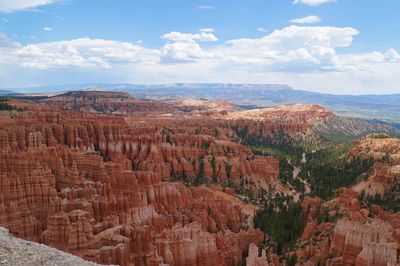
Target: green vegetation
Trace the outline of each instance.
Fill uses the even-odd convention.
[[[266,156],[273,156],[279,160],[280,164],[280,180],[284,183],[289,183],[293,188],[302,193],[304,193],[305,189],[304,184],[298,179],[294,179],[293,176],[294,167],[299,166],[301,163],[300,157],[301,159],[303,152],[303,148],[299,146],[294,146],[284,145],[280,144],[278,147],[272,146],[274,147],[251,146],[253,153],[257,155]]]
[[[228,188],[232,188],[236,194],[241,195],[244,202],[248,203],[257,204],[265,202],[265,200],[272,197],[271,191],[267,193],[265,190],[261,189],[255,194],[255,184],[253,180],[246,179],[241,176],[239,184],[235,183],[231,178],[231,169],[232,167],[229,161],[227,159],[224,163],[227,179],[225,180],[218,180],[216,173],[216,160],[214,156],[210,156],[209,161],[213,170],[213,176],[209,177],[205,176],[204,169],[204,164],[205,156],[200,156],[202,157],[197,158],[199,165],[199,169],[195,176],[188,176],[186,173],[176,174],[171,170],[171,181],[180,181],[188,186],[192,186],[209,185],[215,183],[221,185],[223,189]],[[193,159],[191,164],[196,165],[196,159]]]
[[[304,195],[305,189],[305,184],[301,179],[309,183],[311,191],[311,196],[318,196],[324,199],[332,197],[335,189],[346,186],[350,186],[356,182],[359,176],[368,170],[372,162],[368,160],[362,160],[356,159],[350,162],[348,154],[350,146],[349,138],[340,139],[340,136],[331,136],[320,143],[313,141],[301,141],[297,142],[287,136],[282,132],[278,131],[265,138],[259,138],[249,135],[244,132],[238,132],[239,136],[243,137],[245,144],[252,148],[254,154],[265,156],[273,156],[279,159],[280,163],[280,180],[285,184],[287,183],[297,191]],[[295,167],[300,168],[299,178],[294,177],[293,174]],[[301,162],[303,153],[305,154],[306,162]]]
[[[366,196],[365,191],[361,191],[359,198],[360,198],[360,202],[365,206],[366,206],[370,207],[373,203],[374,204],[381,206],[384,210],[392,212],[399,212],[400,210],[400,176],[395,176],[393,182],[388,190],[386,190],[382,197],[379,193],[374,196],[367,195]]]
[[[217,181],[216,171],[216,163],[215,156],[213,155],[211,155],[210,162],[213,172],[212,180],[215,184],[218,180]]]
[[[322,145],[306,146],[287,144],[272,145],[267,147],[259,145],[257,146],[250,146],[256,155],[269,156],[273,156],[279,159],[280,163],[280,178],[283,183],[288,183],[300,193],[304,195],[305,189],[303,182],[297,178],[293,178],[293,173],[294,167],[299,167],[300,171],[299,176],[301,179],[306,181],[310,184],[311,192],[311,196],[316,196],[327,199],[333,196],[334,190],[343,187],[347,187],[352,185],[360,178],[363,173],[367,172],[372,165],[372,159],[354,158],[351,162],[348,155],[351,144],[327,144]],[[301,162],[303,152],[305,154],[306,162]]]
[[[15,106],[9,104],[6,102],[10,99],[4,97],[0,97],[0,111],[6,111],[17,110],[19,109]]]
[[[200,186],[198,185],[204,184],[208,182],[208,180],[204,175],[204,157],[200,157],[199,160],[199,170],[196,175],[193,181],[193,185],[196,186]]]
[[[292,152],[288,148],[302,149],[316,145],[316,140],[311,138],[307,140],[298,140],[290,136],[286,133],[284,129],[279,130],[271,132],[267,135],[265,135],[261,132],[249,133],[246,129],[236,128],[236,132],[238,136],[243,142],[244,145],[253,146],[269,147],[273,147],[281,151],[286,152]],[[262,128],[260,125],[260,129]]]
[[[278,194],[270,203],[268,203],[256,213],[253,220],[255,228],[258,228],[268,235],[268,237],[265,241],[265,247],[274,247],[274,252],[281,255],[294,247],[297,240],[303,232],[305,224],[305,220],[302,209],[300,204],[294,203],[290,197],[286,197]],[[293,262],[294,258],[290,260]]]
[[[343,187],[347,187],[355,184],[362,174],[368,171],[372,165],[372,159],[362,159],[357,157],[350,161],[348,154],[350,146],[348,145],[334,145],[322,148],[310,153],[306,153],[307,163],[302,166],[302,170],[299,177],[308,181],[311,187],[311,195],[320,197],[324,199],[330,198],[333,194],[334,190]]]
[[[252,145],[249,146],[252,150],[254,154],[264,156],[273,156],[279,158],[293,161],[296,165],[300,163],[300,159],[303,152],[304,152],[304,148],[300,146],[285,145],[285,149],[281,149],[281,147],[284,147],[282,144],[280,145],[274,145],[268,146],[256,145],[252,146]]]
[[[367,135],[368,138],[381,139],[389,138],[390,136],[388,134],[384,133],[374,133]]]
[[[231,177],[231,168],[232,168],[229,162],[225,161],[225,169],[227,178],[230,179]]]
[[[321,143],[330,144],[328,145],[337,144],[347,144],[351,143],[352,140],[362,137],[364,135],[355,135],[343,133],[344,132],[337,133],[331,132],[333,133],[327,133],[325,132],[321,134]]]
[[[189,185],[192,184],[192,180],[184,173],[183,173],[179,175],[175,175],[171,174],[171,181],[182,181],[185,185]]]
[[[293,253],[289,258],[287,262],[287,265],[290,266],[295,266],[297,263],[298,258],[297,257],[296,253]]]
[[[178,175],[174,175],[173,171],[171,171],[171,180],[174,181],[181,181],[188,186],[199,186],[203,184],[209,185],[210,181],[204,174],[204,158],[203,156],[198,158],[199,162],[199,169],[196,174],[195,176],[191,176],[185,175],[187,174],[183,172],[182,174]],[[196,160],[193,160],[192,164],[195,164]]]

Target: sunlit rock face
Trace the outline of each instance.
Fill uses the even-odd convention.
[[[396,265],[398,262],[398,241],[396,241],[397,234],[391,224],[378,219],[375,219],[370,222],[363,224],[359,222],[340,220],[336,226],[334,231],[332,249],[333,254],[341,255],[332,262],[336,265],[342,264],[369,265]]]

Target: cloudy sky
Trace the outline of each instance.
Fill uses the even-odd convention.
[[[339,94],[400,93],[400,0],[203,0],[117,0],[0,0],[0,88],[11,88],[82,83],[131,83],[148,84],[182,82],[275,83],[290,84],[293,88]]]

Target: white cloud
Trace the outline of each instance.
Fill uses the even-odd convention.
[[[341,68],[337,58],[335,48],[350,46],[354,37],[358,34],[358,30],[351,28],[319,27],[302,27],[293,25],[280,30],[276,30],[262,38],[248,39],[237,39],[215,46],[202,47],[199,42],[214,42],[218,40],[214,34],[205,32],[193,33],[172,32],[164,34],[162,38],[168,41],[164,46],[157,50],[146,48],[139,44],[99,39],[84,38],[66,41],[32,44],[19,47],[12,52],[19,60],[21,66],[25,67],[45,69],[49,68],[88,67],[110,67],[116,64],[129,64],[133,63],[143,64],[150,63],[154,64],[160,62],[169,64],[212,60],[215,65],[232,67],[244,67],[258,71],[288,71],[301,72],[313,70],[323,71]],[[393,61],[399,56],[392,51],[386,55]],[[10,45],[10,41],[3,36],[3,43]]]
[[[236,39],[217,46],[202,47],[199,42],[214,42],[218,40],[214,34],[205,32],[193,33],[170,32],[165,34],[161,37],[169,42],[158,50],[145,48],[139,44],[98,39],[83,38],[67,41],[33,44],[19,47],[12,52],[19,60],[21,66],[25,67],[45,69],[50,68],[87,67],[110,67],[116,64],[140,63],[141,64],[163,62],[171,64],[175,63],[194,62],[204,60],[212,60],[215,65],[234,67],[244,67],[258,71],[309,71],[310,69],[322,71],[334,69],[337,61],[336,48],[349,46],[358,31],[352,28],[290,26],[280,30],[276,30],[262,38],[250,39]],[[392,51],[387,56],[393,59],[397,58]],[[11,43],[7,38],[8,47]],[[7,39],[3,36],[3,43]]]
[[[311,24],[321,22],[321,18],[317,16],[313,15],[312,15],[301,18],[298,18],[290,20],[291,23],[300,24]]]
[[[385,59],[386,60],[390,62],[394,62],[392,63],[399,62],[400,60],[400,55],[398,51],[397,53],[397,51],[393,49],[389,49],[384,55]]]
[[[218,40],[214,34],[205,32],[198,33],[194,34],[177,32],[171,32],[163,35],[162,38],[170,41],[179,42],[191,42],[198,41],[205,42],[216,41]]]
[[[65,76],[72,76],[80,81],[88,80],[101,82],[106,81],[145,83],[180,82],[220,82],[243,83],[287,83],[297,88],[335,93],[357,93],[398,92],[398,76],[400,76],[400,55],[398,50],[376,51],[365,53],[346,53],[346,49],[336,50],[351,46],[354,38],[360,33],[355,29],[350,27],[297,26],[293,25],[269,33],[260,38],[250,38],[234,39],[223,43],[214,41],[218,40],[214,34],[207,32],[192,33],[170,32],[162,36],[166,43],[158,49],[147,48],[141,44],[110,40],[83,38],[71,40],[23,45],[0,33],[0,86],[7,86],[11,84],[21,84],[11,78],[17,73],[25,83],[48,84],[58,79],[58,83],[65,83]],[[50,69],[52,75],[48,75]]]
[[[262,27],[258,27],[257,30],[261,32],[267,32],[270,31],[266,28]]]
[[[13,55],[19,59],[21,66],[31,68],[45,69],[54,68],[87,68],[94,67],[109,68],[114,64],[142,63],[141,64],[155,63],[159,61],[159,51],[145,48],[139,45],[125,42],[114,41],[99,39],[80,38],[75,40],[43,43],[26,45],[13,51]]]
[[[259,39],[239,39],[228,41],[228,43],[239,46],[268,46],[268,48],[287,48],[319,46],[342,47],[347,47],[352,43],[353,37],[360,33],[355,29],[350,27],[338,28],[339,27],[321,26],[314,27],[308,26],[297,26],[293,25],[282,29],[273,31],[271,34]]]
[[[0,12],[9,13],[21,10],[31,9],[38,8],[36,7],[52,4],[57,0],[0,0]]]
[[[198,8],[196,9],[203,10],[212,10],[216,8],[214,6],[206,5],[200,5],[196,7]]]
[[[332,2],[336,2],[336,0],[294,0],[293,3],[294,4],[303,4],[311,6],[317,6],[323,4]]]
[[[194,61],[199,59],[210,58],[214,57],[214,54],[211,52],[204,51],[197,42],[214,42],[218,40],[218,39],[213,33],[209,33],[210,29],[207,29],[206,31],[201,31],[200,33],[190,34],[192,33],[171,32],[165,34],[161,37],[169,42],[161,48],[161,51],[163,62],[173,63],[174,62],[183,62]]]
[[[304,27],[292,25],[281,30],[275,30],[270,34],[258,39],[241,39],[231,40],[227,42],[227,46],[221,49],[225,55],[226,60],[239,64],[253,64],[260,67],[264,67],[271,71],[283,70],[286,69],[292,71],[307,71],[309,68],[321,70],[325,70],[332,67],[336,56],[335,49],[341,47],[346,47],[351,45],[354,36],[358,34],[357,30],[353,28],[319,27]]]
[[[215,31],[214,28],[202,28],[198,30],[201,32],[209,33],[213,33]]]
[[[198,43],[192,42],[176,42],[172,43],[168,43],[161,48],[162,57],[164,62],[171,63],[177,62],[192,61],[194,62],[199,59],[209,58],[213,58],[214,54],[211,52],[207,52],[202,49]]]
[[[6,48],[12,48],[19,47],[19,43],[16,42],[10,39],[9,37],[2,33],[0,33],[0,50]]]
[[[52,28],[50,27],[46,27],[48,26],[42,28],[44,29],[42,30],[47,31],[52,31]]]

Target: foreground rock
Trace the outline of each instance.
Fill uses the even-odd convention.
[[[78,257],[45,245],[20,239],[11,235],[7,229],[0,227],[0,265],[13,266],[74,266],[78,265],[83,266],[94,266],[99,264],[86,261]]]

